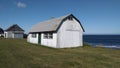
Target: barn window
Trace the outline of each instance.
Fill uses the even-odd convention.
[[[49,39],[52,39],[53,37],[53,33],[49,33],[48,35]]]
[[[44,38],[47,39],[48,37],[47,33],[44,33]]]
[[[72,18],[74,17],[70,16],[69,15],[68,20],[72,20],[71,21],[74,19]]]
[[[33,33],[32,36],[34,38],[36,38],[36,33]]]
[[[44,33],[44,39],[52,39],[53,37],[53,33]]]

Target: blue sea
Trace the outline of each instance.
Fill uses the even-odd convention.
[[[107,48],[111,48],[120,49],[120,35],[84,35],[83,38],[84,42],[85,42],[95,47],[98,46],[106,47]]]

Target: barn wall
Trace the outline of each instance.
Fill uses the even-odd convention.
[[[27,38],[27,41],[31,43],[38,44],[38,34],[37,34],[35,39],[34,37],[33,39],[32,34],[29,34]]]
[[[79,23],[74,19],[73,20],[69,21],[71,20],[67,20],[63,23],[58,31],[58,37],[57,35],[58,39],[57,43],[58,43],[57,47],[60,48],[74,47],[83,46],[82,43],[83,45],[82,36],[83,31]]]
[[[41,33],[41,44],[49,47],[53,47],[56,48],[57,42],[57,34],[55,33],[53,33],[53,39],[46,39],[45,40],[44,35],[45,34]]]

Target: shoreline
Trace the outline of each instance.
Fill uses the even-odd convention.
[[[97,45],[94,47],[101,47],[114,49],[118,49],[119,51],[120,47],[113,45],[106,45],[108,46],[104,45]]]
[[[120,45],[109,45],[97,43],[86,43],[94,47],[100,47],[107,48],[116,49],[120,50]]]

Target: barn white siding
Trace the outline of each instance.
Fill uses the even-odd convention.
[[[38,44],[38,32],[36,35],[36,38],[33,38],[31,33],[30,35],[29,33],[27,40],[29,42],[36,44]]]
[[[80,22],[78,22],[74,19],[72,20],[67,20],[64,22],[63,23],[58,31],[57,35],[58,33],[58,42],[57,40],[58,44],[58,48],[62,48],[71,47],[75,47],[82,46],[83,43],[82,38],[82,33],[83,31],[79,23]]]
[[[47,46],[56,48],[57,42],[57,34],[55,33],[53,33],[53,38],[51,39],[45,39],[44,37],[44,33],[41,33],[41,44]]]

